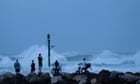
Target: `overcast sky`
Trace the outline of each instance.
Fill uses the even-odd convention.
[[[11,55],[18,54],[25,50],[34,45],[45,45],[47,33],[51,33],[52,43],[56,46],[55,50],[59,52],[64,52],[75,51],[81,53],[89,53],[106,50],[111,50],[115,52],[134,52],[140,49],[140,0],[0,0],[0,54],[7,55]]]

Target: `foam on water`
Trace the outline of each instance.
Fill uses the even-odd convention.
[[[57,59],[60,63],[62,67],[62,71],[67,72],[74,72],[76,71],[78,66],[76,65],[80,62],[81,62],[82,58],[85,57],[89,60],[87,61],[92,64],[92,69],[89,70],[91,71],[98,72],[103,69],[115,70],[120,71],[126,72],[127,71],[137,72],[140,71],[139,65],[140,67],[140,60],[139,62],[140,56],[140,52],[138,52],[135,54],[128,55],[126,54],[117,54],[112,52],[108,50],[106,50],[101,53],[94,55],[80,55],[77,53],[76,52],[61,54],[56,53],[54,50],[51,50],[51,65]],[[7,72],[7,71],[14,72],[14,68],[13,65],[16,59],[19,59],[19,61],[21,64],[22,70],[21,72],[25,74],[29,73],[30,71],[30,65],[32,60],[34,60],[36,65],[36,72],[38,68],[38,63],[37,58],[39,53],[41,53],[43,57],[43,71],[45,72],[49,70],[48,67],[47,47],[43,45],[44,46],[41,46],[35,45],[26,50],[22,53],[18,55],[14,56],[0,56],[0,73]],[[80,58],[81,60],[79,60]]]

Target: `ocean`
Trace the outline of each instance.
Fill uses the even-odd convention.
[[[139,51],[135,53],[115,53],[109,50],[105,50],[100,53],[86,54],[80,54],[75,52],[65,53],[58,53],[54,50],[51,50],[51,64],[52,64],[56,61],[54,60],[58,60],[61,66],[62,70],[62,72],[66,72],[73,73],[78,69],[78,64],[83,61],[82,60],[83,58],[87,58],[86,59],[89,64],[90,62],[92,66],[89,69],[90,72],[94,72],[97,73],[103,69],[106,69],[112,71],[129,72],[139,72],[140,70],[140,51]],[[48,66],[47,48],[45,45],[41,46],[36,45],[34,46],[33,46],[21,53],[21,54],[13,56],[4,56],[0,55],[0,74],[7,72],[13,72],[14,74],[14,64],[16,60],[17,59],[18,59],[21,65],[21,73],[26,74],[30,73],[30,69],[31,61],[34,60],[36,65],[36,72],[38,72],[38,63],[37,58],[39,53],[41,53],[43,58],[43,72],[49,72],[50,70]]]

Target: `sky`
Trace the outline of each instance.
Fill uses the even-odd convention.
[[[88,53],[99,52],[105,50],[110,50],[116,52],[135,52],[140,50],[140,37],[139,39],[140,33],[140,0],[0,0],[0,55],[13,55],[18,54],[31,47],[35,45],[46,45],[47,35],[49,32],[51,35],[51,39],[52,45],[55,45],[55,51],[62,52],[71,52],[73,51],[81,53]]]

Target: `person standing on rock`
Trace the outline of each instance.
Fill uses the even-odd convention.
[[[20,72],[20,64],[18,60],[18,58],[14,64],[15,72],[18,73]]]
[[[59,62],[56,60],[54,64],[55,68],[55,74],[59,74],[60,68]]]
[[[42,71],[42,61],[43,59],[40,52],[39,54],[38,59],[38,63],[39,67],[38,65],[39,73],[43,72]]]
[[[35,65],[34,60],[32,60],[31,67],[31,73],[34,73],[35,71]]]

